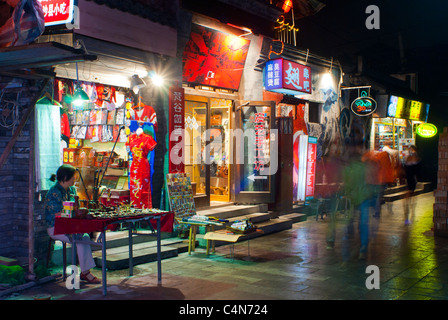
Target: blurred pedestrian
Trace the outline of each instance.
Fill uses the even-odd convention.
[[[361,243],[359,253],[359,259],[365,259],[367,252],[369,240],[369,213],[373,200],[376,195],[376,186],[369,181],[369,175],[373,173],[374,167],[370,161],[362,161],[363,147],[362,141],[355,141],[348,148],[350,159],[342,174],[344,184],[343,188],[350,205],[350,209],[347,215],[346,228],[346,233],[343,238],[343,260],[347,261],[349,257],[349,250],[348,242],[351,237],[350,233],[352,228],[354,212],[359,210],[359,231]]]
[[[323,181],[323,198],[325,198],[328,204],[327,211],[327,216],[329,219],[328,227],[326,237],[327,249],[333,249],[336,235],[336,214],[339,208],[342,207],[342,196],[341,192],[342,180],[342,175],[343,161],[341,155],[341,151],[337,144],[332,144],[327,158],[322,158],[324,176]]]
[[[404,211],[405,217],[405,225],[409,225],[411,221],[411,217],[413,218],[415,214],[415,204],[413,198],[418,181],[418,177],[420,173],[420,164],[421,160],[418,154],[417,149],[415,145],[411,145],[408,149],[408,154],[404,161],[403,167],[404,167],[407,184],[408,189],[406,194]]]

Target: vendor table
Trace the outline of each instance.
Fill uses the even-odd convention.
[[[107,295],[106,264],[106,231],[116,229],[119,223],[127,226],[129,234],[129,275],[133,276],[132,231],[134,223],[144,221],[149,221],[151,225],[155,225],[157,232],[157,254],[158,276],[158,283],[161,284],[161,239],[160,232],[172,232],[173,226],[174,213],[166,211],[129,217],[107,218],[80,219],[76,218],[67,218],[55,217],[55,224],[54,234],[73,234],[72,245],[72,264],[76,264],[76,243],[82,243],[101,247],[102,251],[102,279],[103,295]],[[100,238],[102,242],[87,241],[79,240],[83,233],[101,232]]]

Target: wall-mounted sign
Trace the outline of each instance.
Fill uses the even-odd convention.
[[[416,129],[416,133],[420,136],[424,138],[429,138],[435,136],[437,133],[437,128],[435,125],[428,123],[423,123],[419,125],[418,125]]]
[[[72,22],[73,18],[74,6],[74,0],[39,0],[42,6],[43,12],[44,14],[45,26],[49,26],[58,25],[64,24]]]
[[[398,96],[391,95],[388,102],[387,115],[388,117],[392,117],[411,120],[415,120],[426,121],[429,113],[429,109],[430,105],[425,103],[413,100],[406,99]]]
[[[307,66],[280,58],[279,59],[271,60],[266,63],[264,74],[264,85],[266,90],[286,94],[290,94],[294,95],[306,93],[311,94],[312,91],[311,86],[311,67]]]
[[[315,189],[316,167],[317,142],[317,138],[309,136],[308,139],[307,162],[306,182],[305,197],[306,201],[314,198]]]
[[[200,85],[210,86],[235,90],[238,90],[246,59],[250,43],[251,41],[234,35],[224,33],[213,29],[198,25],[193,24],[191,28],[190,38],[185,47],[183,54],[183,81]]]
[[[169,141],[169,173],[175,173],[184,172],[184,161],[185,157],[184,150],[185,142],[184,144],[185,118],[185,98],[184,88],[174,85],[169,88],[169,134],[170,132]]]
[[[376,101],[374,99],[370,97],[365,96],[363,97],[359,97],[354,100],[351,105],[351,109],[356,115],[361,116],[367,116],[376,111],[377,105]]]

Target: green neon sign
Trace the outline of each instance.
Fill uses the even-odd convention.
[[[435,136],[437,133],[437,128],[435,125],[428,123],[425,123],[418,125],[416,129],[416,133],[420,136],[424,138],[429,138]]]

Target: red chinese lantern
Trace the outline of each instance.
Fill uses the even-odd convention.
[[[284,12],[285,13],[289,12],[289,11],[292,7],[293,5],[292,0],[286,0],[283,2],[282,9]]]

